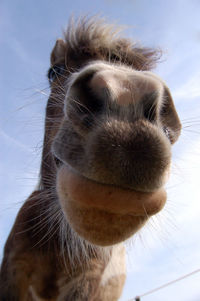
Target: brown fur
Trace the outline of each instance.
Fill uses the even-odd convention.
[[[120,37],[116,27],[104,24],[101,20],[83,18],[74,23],[72,20],[63,38],[57,41],[51,55],[51,66],[56,70],[50,69],[51,91],[46,110],[45,133],[41,166],[41,174],[38,190],[32,193],[19,212],[12,230],[5,246],[0,278],[0,301],[54,300],[61,301],[68,300],[115,301],[120,297],[125,279],[125,257],[124,248],[120,243],[132,235],[141,228],[150,215],[157,213],[164,205],[166,197],[163,187],[169,172],[171,157],[171,146],[179,137],[181,126],[169,90],[162,80],[149,71],[156,64],[159,54],[156,50],[136,46],[132,41]]]

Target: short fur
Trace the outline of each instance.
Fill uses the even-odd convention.
[[[158,202],[147,204],[146,199],[154,200],[158,190],[164,186],[166,175],[169,171],[171,156],[170,147],[179,137],[181,126],[169,90],[163,81],[149,71],[154,67],[160,54],[157,50],[139,47],[129,40],[120,37],[118,28],[96,18],[81,18],[76,21],[71,21],[62,39],[57,41],[51,55],[51,68],[49,72],[51,91],[46,110],[45,129],[40,178],[38,189],[32,193],[20,210],[5,246],[0,276],[0,300],[4,301],[55,300],[60,301],[69,300],[115,301],[120,297],[125,279],[126,272],[124,247],[121,243],[141,228],[149,216],[159,211],[163,205]],[[96,201],[104,192],[104,187],[111,204],[106,209],[106,202],[95,203],[95,193],[99,189]],[[67,188],[68,178],[74,180],[76,192]],[[85,191],[78,183],[85,183],[89,188]],[[135,195],[137,202],[128,199],[130,195]],[[80,188],[79,199],[74,199],[75,194]],[[111,194],[116,196],[116,202],[109,198]],[[88,200],[88,190],[94,199]],[[130,204],[130,208],[124,207],[123,203]],[[142,207],[143,198],[146,206]],[[68,171],[65,166],[71,166]]]

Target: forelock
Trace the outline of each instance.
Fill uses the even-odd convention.
[[[149,70],[155,67],[156,62],[159,60],[161,52],[159,50],[142,47],[128,38],[122,38],[120,34],[124,28],[120,26],[107,24],[104,19],[96,17],[86,18],[88,17],[82,17],[78,19],[71,18],[68,26],[63,36],[67,46],[67,55],[74,60],[82,58],[87,60],[87,58],[92,59],[99,59],[114,62],[119,62],[140,70]]]

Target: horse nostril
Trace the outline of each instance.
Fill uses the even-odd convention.
[[[142,98],[143,110],[144,117],[151,122],[156,121],[157,116],[157,112],[158,92],[156,91],[153,92],[145,94]]]
[[[90,86],[90,81],[94,74],[94,71],[89,69],[84,75],[84,72],[80,73],[78,77],[74,81],[71,85],[67,96],[66,109],[66,114],[70,119],[74,123],[83,129],[90,129],[93,125],[94,121],[96,121],[98,117],[102,112],[104,108],[104,99],[97,96]]]

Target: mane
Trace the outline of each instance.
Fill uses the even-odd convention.
[[[107,61],[123,63],[138,70],[149,70],[153,69],[160,58],[162,52],[158,49],[155,49],[144,47],[134,42],[128,38],[122,38],[120,35],[124,28],[117,25],[106,24],[104,19],[93,17],[90,18],[84,17],[77,19],[71,18],[68,26],[64,34],[64,39],[66,43],[68,56],[75,60],[80,59],[80,57],[89,57],[95,59],[99,59]]]

